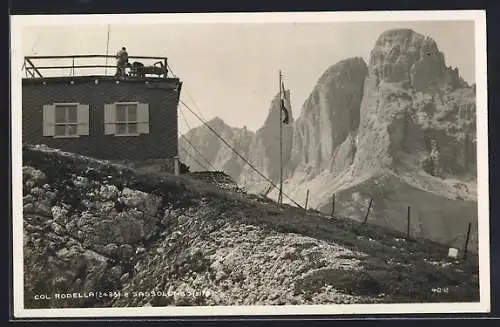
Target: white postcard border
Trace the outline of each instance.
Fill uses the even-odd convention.
[[[490,312],[490,281],[488,151],[487,80],[486,37],[486,11],[476,10],[462,11],[390,11],[368,12],[274,13],[154,14],[102,15],[41,15],[11,16],[11,53],[12,145],[13,255],[13,271],[14,317],[19,318],[87,317],[143,316],[148,317],[182,316],[285,315],[296,314],[311,315],[358,314],[450,313]],[[22,168],[22,119],[21,86],[23,57],[21,40],[23,27],[40,25],[97,24],[124,24],[235,23],[260,23],[353,22],[428,21],[449,21],[452,20],[473,20],[475,24],[476,65],[475,69],[477,105],[478,205],[478,225],[480,277],[480,303],[368,304],[328,305],[240,306],[158,307],[57,309],[25,309],[23,305],[23,271]]]

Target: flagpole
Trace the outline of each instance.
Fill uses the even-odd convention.
[[[109,51],[109,42],[110,30],[110,26],[108,23],[107,28],[107,37],[106,50],[105,69],[105,76],[107,76],[108,56],[107,58]]]
[[[283,115],[281,106],[282,96],[282,74],[280,69],[279,74],[279,88],[280,92],[279,101],[279,107],[280,117],[279,122],[280,126],[279,130],[280,134],[280,179],[279,190],[278,203],[282,204],[282,199],[283,177],[283,147],[282,142],[283,144],[282,137],[282,122],[283,118],[282,115]]]

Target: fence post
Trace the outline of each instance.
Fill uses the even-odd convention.
[[[175,176],[179,176],[180,174],[180,167],[179,158],[180,157],[176,156],[174,158],[174,174]]]
[[[407,227],[406,238],[407,240],[410,238],[410,234],[411,218],[411,208],[409,205],[407,208]]]
[[[309,189],[307,189],[305,204],[305,211],[307,211],[308,202],[309,194]]]
[[[471,227],[472,224],[469,221],[468,226],[468,228],[465,243],[464,250],[464,254],[463,259],[466,260],[467,258],[468,245],[470,237]]]
[[[363,224],[366,224],[369,214],[372,204],[373,200],[373,198],[370,198],[370,200],[367,210],[365,218]]]
[[[333,193],[332,200],[332,205],[331,216],[333,216],[335,211],[335,199],[336,195],[334,194]]]

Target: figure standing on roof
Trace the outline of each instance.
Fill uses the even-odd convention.
[[[117,62],[117,71],[115,75],[116,76],[121,76],[121,77],[125,76],[125,68],[127,67],[128,59],[128,54],[125,47],[121,47],[123,48],[118,52],[116,56]]]

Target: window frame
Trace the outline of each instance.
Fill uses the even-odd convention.
[[[79,119],[78,114],[79,107],[80,103],[66,103],[59,102],[51,104],[54,106],[54,133],[53,138],[77,138],[80,136],[78,132]],[[62,123],[58,123],[56,119],[58,107],[65,107],[65,121]],[[68,122],[69,114],[69,108],[71,107],[75,108],[76,114],[76,122]],[[57,135],[57,126],[65,126],[65,133]],[[75,134],[68,134],[69,126],[74,126],[75,130]]]
[[[140,102],[113,102],[114,108],[114,122],[115,127],[114,136],[120,137],[133,136],[140,136],[139,129],[139,123],[138,116],[139,106]],[[130,107],[126,107],[126,111],[125,114],[126,118],[123,122],[118,120],[118,108],[123,105],[127,106],[134,105],[136,113],[135,112],[136,117],[134,121],[128,119],[129,115],[129,111]],[[121,134],[118,130],[118,126],[122,124],[126,126],[126,132]],[[136,133],[129,133],[129,125],[135,124],[136,128]]]

